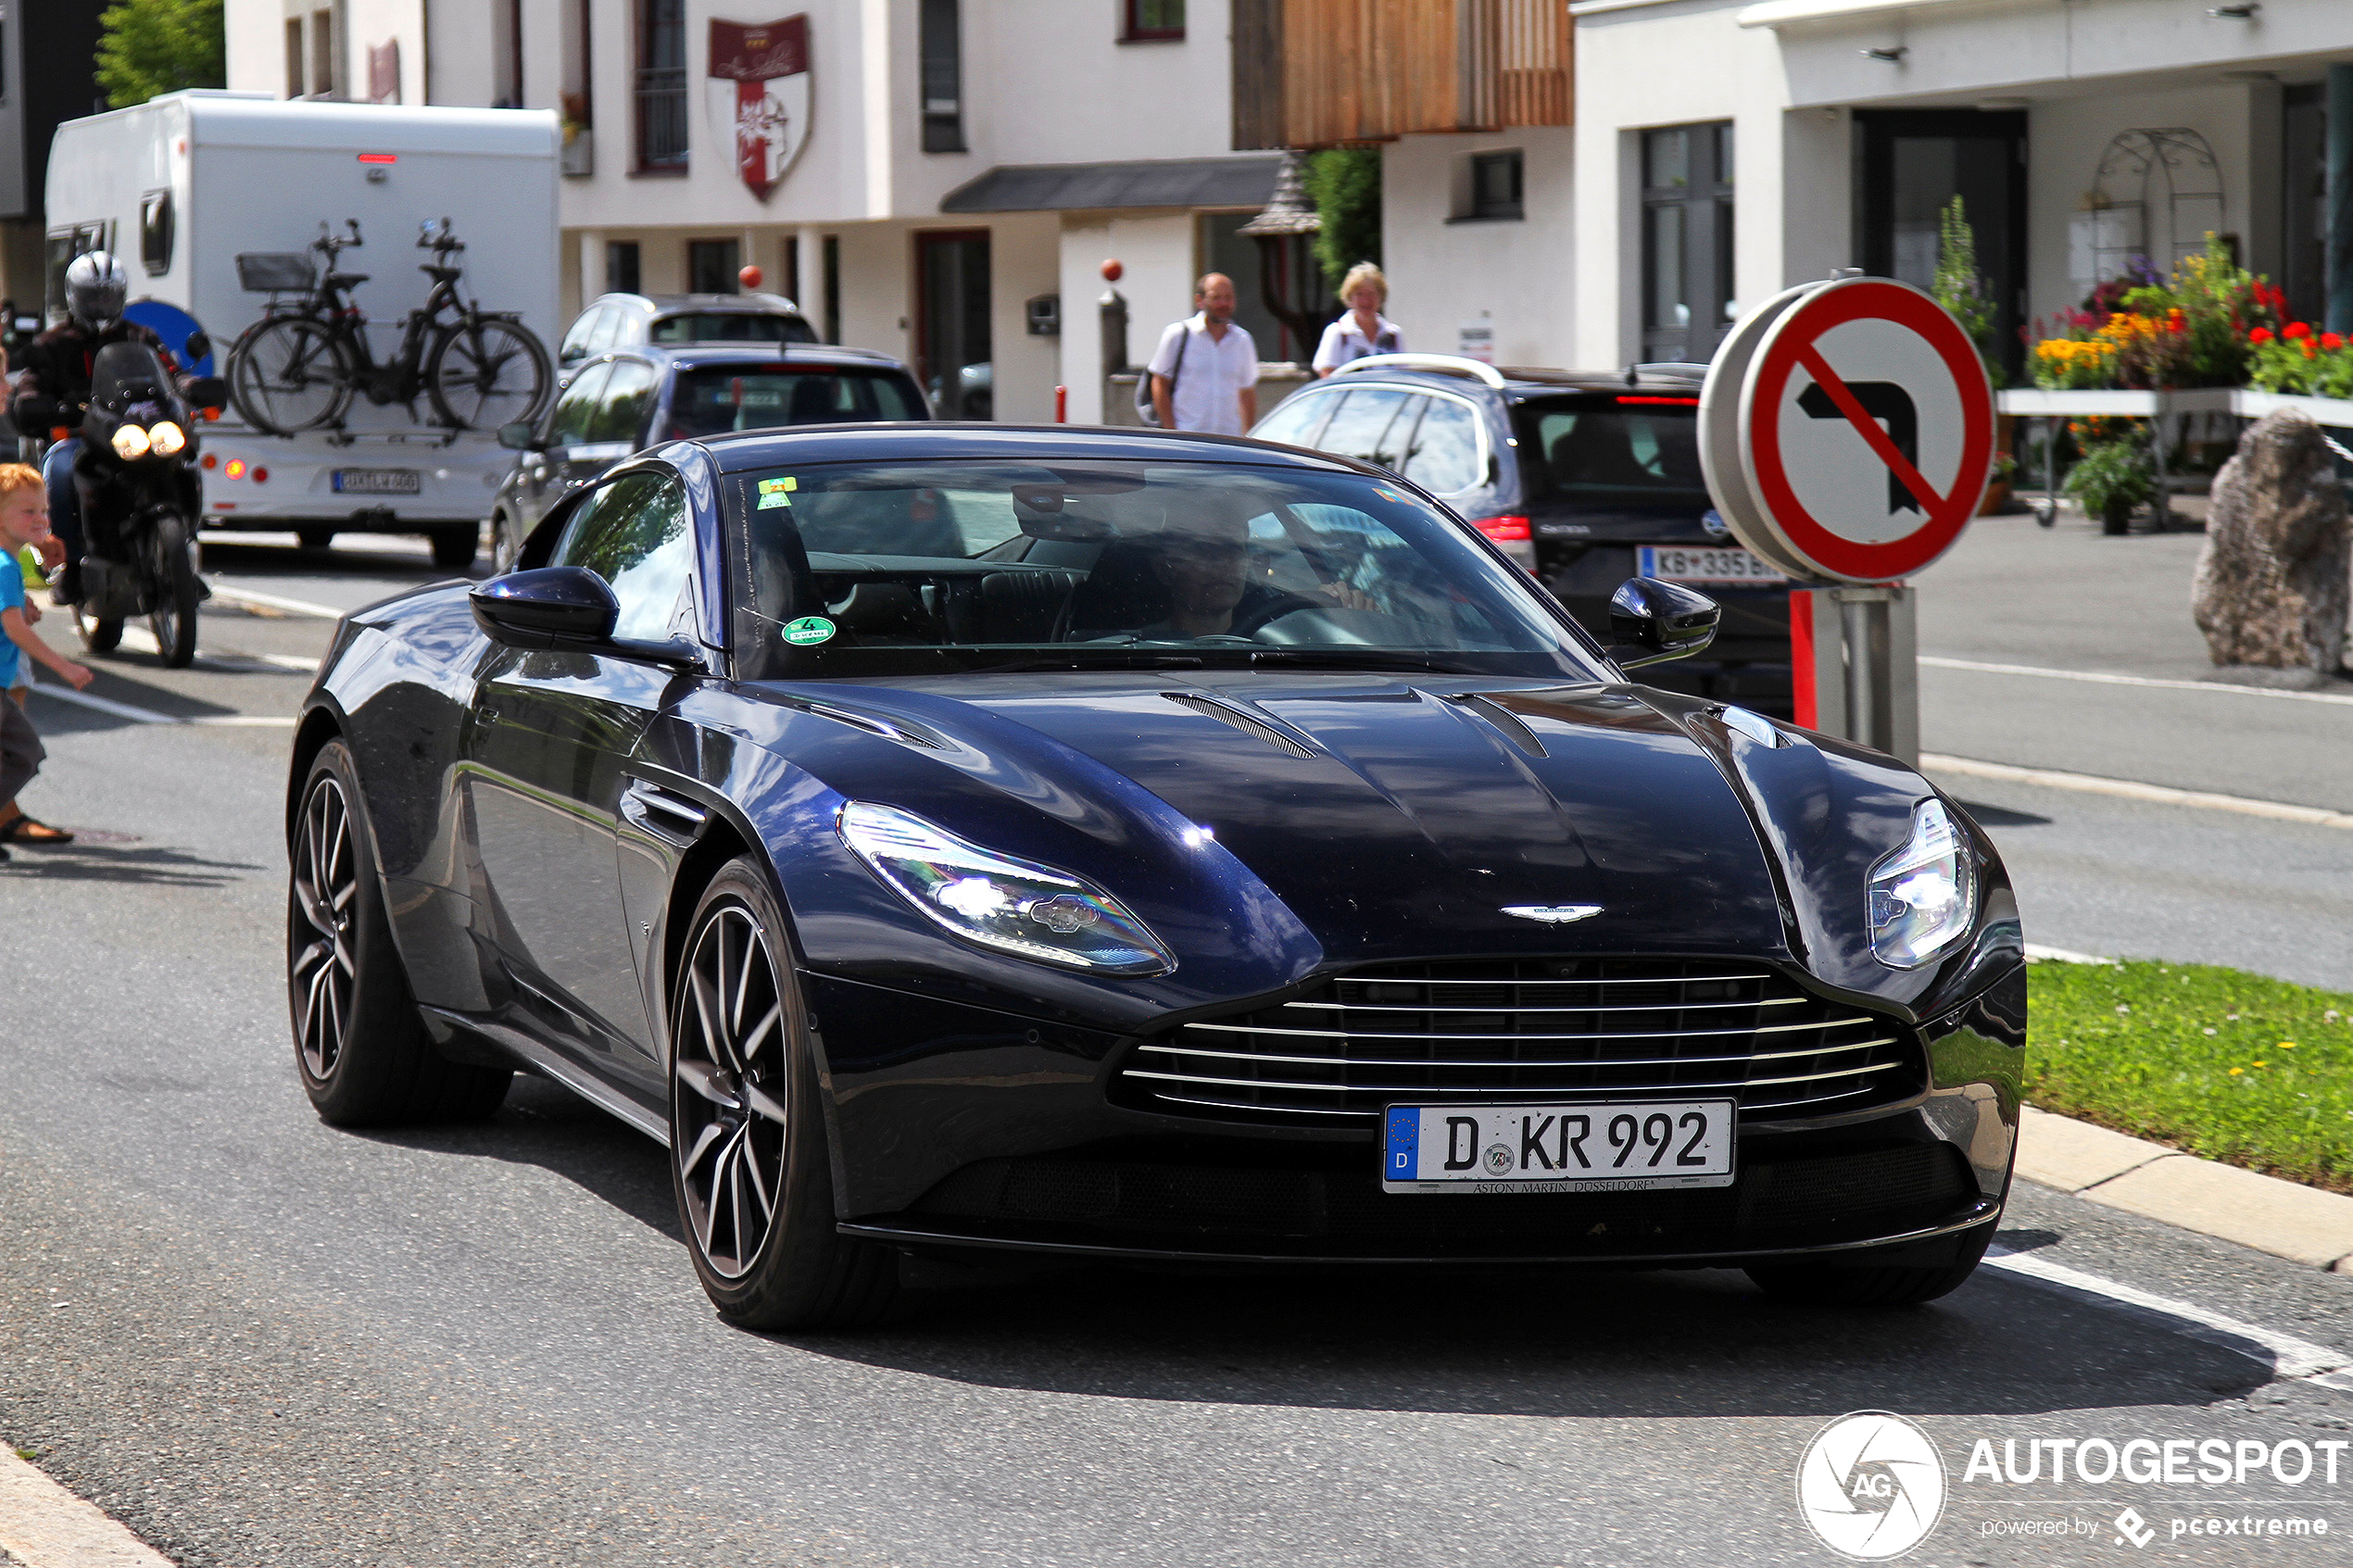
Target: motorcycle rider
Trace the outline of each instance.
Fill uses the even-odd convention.
[[[76,257],[67,269],[64,286],[69,320],[35,336],[17,358],[9,413],[19,431],[42,435],[59,426],[75,432],[48,449],[42,465],[53,531],[66,545],[66,566],[54,596],[58,603],[71,605],[82,597],[82,561],[85,553],[111,560],[119,554],[113,520],[84,512],[87,481],[78,482],[73,470],[83,445],[78,433],[91,389],[94,361],[102,348],[129,341],[152,346],[170,373],[182,369],[156,332],[123,317],[131,276],[120,261],[107,252],[92,251]]]

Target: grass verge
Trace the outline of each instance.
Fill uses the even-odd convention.
[[[2031,974],[2027,1099],[2038,1106],[2223,1162],[2336,1191],[2353,1194],[2353,998],[2227,968],[2152,962],[2092,965],[2041,961]]]

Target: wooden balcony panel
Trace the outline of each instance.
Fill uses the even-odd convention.
[[[1405,134],[1570,124],[1572,33],[1567,0],[1234,0],[1235,145],[1322,146],[1388,140]]]

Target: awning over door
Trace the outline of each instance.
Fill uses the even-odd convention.
[[[999,166],[943,196],[939,209],[945,214],[1132,208],[1262,208],[1271,197],[1280,164],[1279,156],[1072,164]]]

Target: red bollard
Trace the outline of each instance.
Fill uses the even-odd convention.
[[[1054,410],[1054,422],[1059,424],[1067,422],[1067,385],[1057,384],[1055,388]]]

